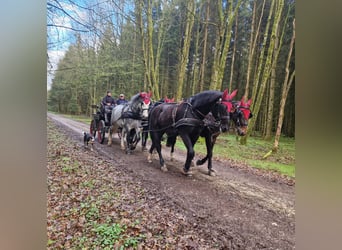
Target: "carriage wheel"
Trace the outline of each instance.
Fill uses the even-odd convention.
[[[105,122],[102,120],[100,120],[98,124],[97,131],[98,131],[98,135],[97,138],[99,143],[103,144],[105,136]]]
[[[95,139],[96,133],[96,128],[95,124],[96,126],[95,120],[91,120],[90,127],[90,133]]]

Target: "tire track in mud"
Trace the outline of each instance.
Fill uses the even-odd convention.
[[[131,155],[127,155],[120,149],[119,140],[114,134],[112,147],[95,143],[95,153],[108,157],[113,163],[120,166],[127,171],[143,185],[155,192],[159,199],[178,207],[193,223],[194,227],[201,227],[206,236],[224,244],[228,249],[295,249],[295,228],[294,187],[280,183],[272,182],[260,176],[256,176],[250,173],[246,173],[230,167],[228,162],[217,162],[213,159],[213,164],[218,173],[215,177],[208,176],[206,167],[193,167],[193,177],[184,177],[181,172],[185,158],[184,152],[174,152],[175,161],[170,161],[167,155],[169,150],[163,147],[163,152],[169,171],[165,173],[159,170],[159,161],[155,155],[152,164],[147,163],[147,152],[141,152],[140,145]],[[83,144],[81,132],[90,130],[88,125],[58,115],[48,114],[48,117],[67,130],[66,133],[73,139]]]

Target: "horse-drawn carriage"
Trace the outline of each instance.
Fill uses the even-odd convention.
[[[90,127],[90,133],[95,139],[96,135],[96,131],[97,133],[97,139],[99,143],[103,144],[105,137],[105,133],[107,133],[109,131],[110,127],[110,122],[107,122],[106,124],[105,119],[105,115],[109,115],[109,118],[110,116],[110,114],[105,114],[105,108],[95,104],[91,106],[91,107],[97,111],[92,114],[93,119],[91,120]],[[110,117],[109,119],[109,121],[110,121]]]
[[[147,119],[150,102],[151,93],[141,92],[132,97],[128,103],[117,105],[112,109],[110,113],[106,113],[105,107],[96,105],[92,105],[92,108],[96,109],[96,112],[93,113],[93,118],[90,124],[90,134],[95,137],[97,131],[97,139],[99,143],[103,144],[105,137],[105,133],[109,133],[108,136],[108,145],[111,145],[112,141],[112,133],[117,132],[120,140],[122,149],[126,148],[126,153],[134,149],[136,144],[140,139],[141,122]],[[105,119],[105,115],[107,115],[107,119]]]
[[[161,141],[164,134],[168,135],[167,146],[171,146],[171,152],[172,154],[177,135],[181,137],[187,149],[187,157],[183,170],[185,175],[189,175],[190,164],[194,156],[194,152],[193,148],[199,136],[205,137],[206,141],[207,153],[206,157],[197,161],[197,165],[201,165],[208,160],[208,174],[213,175],[211,160],[212,156],[212,150],[217,136],[222,132],[229,131],[229,123],[231,119],[235,125],[236,132],[241,136],[245,135],[248,124],[248,119],[252,117],[250,109],[251,99],[244,103],[243,98],[238,102],[231,100],[236,94],[237,90],[233,91],[230,95],[226,89],[224,92],[216,91],[204,91],[189,98],[180,103],[165,100],[157,102],[150,106],[151,102],[151,93],[142,92],[134,95],[128,103],[124,104],[116,105],[113,109],[108,122],[105,122],[105,109],[96,105],[91,106],[96,109],[90,125],[90,133],[95,137],[97,131],[97,139],[101,144],[104,142],[105,134],[108,131],[108,145],[112,145],[112,134],[118,131],[121,142],[121,147],[128,154],[135,149],[137,144],[141,138],[139,133],[142,133],[142,148],[144,151],[148,132],[151,138],[152,144],[149,150],[148,161],[152,163],[152,153],[155,148],[158,152],[161,169],[165,171],[167,170],[164,160],[161,153]]]

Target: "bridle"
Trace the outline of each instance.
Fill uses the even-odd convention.
[[[251,112],[250,108],[246,106],[242,106],[237,104],[234,105],[234,110],[231,114],[233,117],[233,119],[232,119],[235,123],[237,127],[244,127],[248,126],[248,121],[253,115]],[[236,116],[236,119],[234,119],[234,116]]]

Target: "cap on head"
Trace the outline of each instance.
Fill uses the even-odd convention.
[[[124,94],[120,94],[120,97],[124,97]]]

